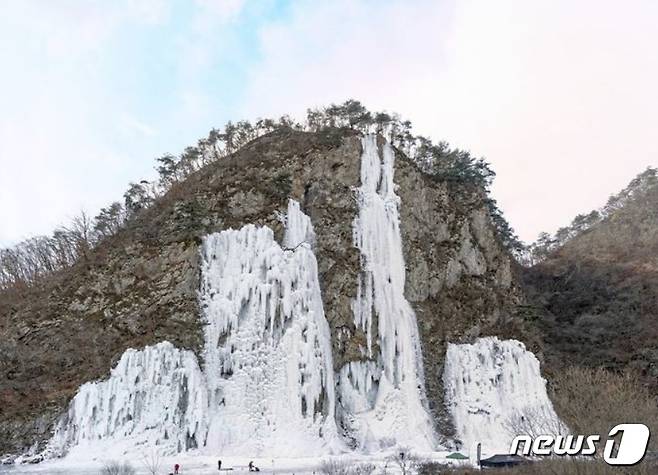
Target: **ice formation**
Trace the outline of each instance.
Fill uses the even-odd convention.
[[[210,454],[300,456],[319,455],[343,450],[334,421],[335,395],[329,326],[324,316],[313,246],[315,235],[309,218],[301,211],[298,203],[290,200],[288,210],[283,247],[276,242],[271,228],[248,225],[239,230],[228,230],[207,236],[202,247],[202,279],[200,301],[203,311],[205,342],[203,353],[204,365],[202,371],[193,352],[177,349],[167,342],[139,350],[130,349],[125,352],[107,380],[83,384],[61,419],[45,454],[59,456],[70,452],[85,453],[141,454],[145,447],[157,447],[162,455],[193,449]]]
[[[371,134],[362,138],[361,184],[358,190],[359,212],[353,226],[355,246],[360,250],[362,271],[359,277],[357,296],[353,304],[355,324],[365,332],[367,342],[363,350],[363,361],[350,362],[339,371],[339,405],[343,422],[357,447],[364,451],[375,451],[393,446],[409,446],[419,451],[436,449],[436,441],[431,418],[426,408],[420,343],[415,314],[404,295],[405,271],[398,211],[400,200],[394,191],[394,151],[388,143],[383,143],[381,159],[376,136]]]
[[[139,350],[127,350],[106,380],[82,385],[61,419],[47,449],[51,455],[100,453],[135,454],[155,445],[163,455],[198,449],[199,453],[270,457],[319,456],[343,451],[346,447],[337,430],[357,452],[368,453],[406,446],[420,452],[437,450],[437,439],[425,399],[421,348],[415,313],[404,295],[405,271],[398,211],[400,203],[394,184],[394,150],[386,143],[378,144],[375,134],[362,137],[361,184],[357,191],[359,210],[353,225],[353,240],[361,255],[361,270],[352,307],[355,325],[364,334],[360,361],[351,361],[334,374],[330,328],[324,314],[313,247],[316,239],[310,218],[302,212],[297,201],[289,200],[282,245],[276,242],[271,228],[247,225],[238,230],[229,229],[206,237],[201,248],[201,284],[199,295],[205,338],[202,369],[192,351],[180,350],[166,342]],[[540,415],[550,426],[560,424],[548,398],[537,359],[518,341],[483,338],[470,345],[448,345],[443,378],[447,403],[463,445],[482,442],[486,450],[506,450],[512,435],[509,429],[519,414]]]
[[[203,245],[201,299],[206,326],[205,331],[204,369],[209,383],[210,423],[207,441],[208,449],[226,453],[289,456],[325,454],[339,447],[334,415],[335,401],[330,332],[323,310],[316,261],[312,248],[315,238],[310,219],[300,211],[299,204],[291,200],[288,208],[284,247],[277,244],[270,228],[248,225],[237,231],[229,230],[208,236]]]
[[[507,452],[514,436],[530,431],[537,432],[530,435],[557,434],[566,430],[556,414],[546,392],[546,381],[541,377],[539,361],[521,342],[514,340],[500,340],[495,337],[479,338],[472,344],[448,344],[443,377],[446,404],[452,416],[457,436],[467,450],[481,442],[484,451]]]
[[[197,447],[204,442],[207,401],[206,386],[195,355],[190,351],[176,349],[170,342],[163,342],[153,346],[148,346],[141,350],[130,349],[125,352],[106,380],[98,382],[90,382],[81,386],[61,419],[49,444],[47,451],[59,456],[74,448],[77,453],[83,455],[89,450],[96,449],[99,441],[119,454],[141,446],[159,446],[164,454],[170,454]]]

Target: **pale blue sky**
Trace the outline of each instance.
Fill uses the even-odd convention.
[[[308,107],[355,97],[371,108],[399,111],[415,123],[419,132],[448,141],[489,159],[498,175],[493,193],[522,238],[532,240],[540,230],[554,231],[578,213],[598,206],[646,166],[658,164],[658,141],[654,140],[658,106],[658,29],[658,3],[650,1],[459,1],[335,0],[331,1],[237,0],[166,1],[0,0],[0,246],[37,233],[47,233],[83,208],[93,213],[112,200],[120,199],[128,182],[153,176],[153,158],[165,152],[176,153],[225,121],[288,113],[299,116]]]
[[[83,208],[94,212],[108,201],[119,199],[128,182],[152,175],[154,157],[166,152],[177,152],[238,113],[247,69],[259,59],[258,31],[266,24],[286,17],[286,2],[270,0],[247,3],[240,1],[152,1],[138,2],[122,1],[4,1],[0,3],[0,58],[3,73],[0,78],[1,139],[0,158],[3,164],[0,181],[0,243],[7,243],[35,233],[46,232]]]

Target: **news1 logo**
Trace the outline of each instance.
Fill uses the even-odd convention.
[[[581,435],[541,435],[534,438],[526,435],[514,437],[510,449],[509,454],[518,454],[521,444],[524,444],[521,453],[525,455],[547,456],[552,455],[595,455],[600,441],[600,435],[585,436]],[[603,451],[603,460],[610,465],[634,465],[640,462],[645,455],[650,437],[650,430],[646,425],[634,423],[618,424],[610,430]],[[619,435],[619,440],[615,439]]]

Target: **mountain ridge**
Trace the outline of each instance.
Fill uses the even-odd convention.
[[[326,318],[330,328],[333,369],[337,374],[349,364],[376,360],[381,349],[375,341],[373,358],[363,356],[370,336],[355,323],[354,305],[364,264],[355,242],[354,223],[360,211],[355,192],[363,182],[363,133],[348,127],[324,127],[314,132],[282,127],[244,144],[241,148],[171,183],[165,192],[69,266],[33,284],[4,291],[6,298],[0,299],[0,372],[8,377],[0,382],[0,453],[38,452],[48,440],[56,422],[80,385],[104,378],[128,348],[143,348],[166,340],[178,348],[191,350],[202,360],[203,330],[199,300],[200,246],[207,235],[251,224],[270,228],[277,243],[283,243],[284,229],[282,218],[290,200],[297,201],[315,229],[318,275]],[[601,366],[616,370],[633,368],[643,372],[649,385],[655,377],[655,335],[651,330],[658,287],[654,260],[646,258],[657,243],[654,187],[630,200],[547,255],[545,260],[528,270],[515,263],[508,241],[501,237],[500,224],[487,196],[486,175],[472,181],[455,179],[455,175],[434,174],[416,159],[409,158],[401,148],[390,148],[395,159],[395,186],[399,208],[399,224],[404,263],[404,296],[415,312],[421,346],[427,408],[443,441],[452,444],[456,435],[444,385],[447,346],[468,343],[487,336],[520,340],[544,363],[543,372],[549,376],[568,366]],[[602,316],[594,333],[588,325],[597,311]],[[387,142],[381,135],[375,139],[380,155]],[[620,237],[636,242],[629,255]],[[633,305],[641,305],[640,318],[632,318]],[[596,256],[597,242],[600,249],[609,248],[608,254]],[[617,335],[629,336],[619,342],[609,341]],[[644,332],[633,340],[631,330]],[[619,323],[614,318],[620,311],[624,317]],[[440,147],[432,152],[442,156]]]
[[[534,266],[522,270],[521,277],[526,295],[541,315],[538,320],[546,343],[551,349],[552,366],[559,368],[572,364],[618,370],[630,369],[640,373],[645,383],[655,391],[658,387],[658,334],[655,323],[658,318],[658,216],[658,181],[655,169],[648,168],[618,194],[612,196],[605,207],[606,211],[589,226],[576,232],[563,243],[546,253],[544,258]]]
[[[126,347],[138,348],[164,340],[199,352],[200,342],[197,295],[198,281],[198,248],[202,235],[251,223],[269,226],[280,243],[284,232],[278,217],[290,197],[297,199],[313,222],[317,236],[318,267],[326,315],[331,328],[335,368],[362,358],[359,348],[366,339],[353,324],[352,301],[355,296],[359,259],[353,240],[351,224],[357,212],[353,193],[360,181],[361,144],[353,131],[333,129],[326,132],[279,131],[256,140],[225,160],[213,163],[176,185],[169,192],[75,266],[39,289],[27,289],[31,304],[5,308],[1,319],[3,370],[12,374],[0,387],[3,408],[0,425],[3,452],[19,452],[48,439],[53,422],[81,383],[104,377]],[[446,342],[503,332],[493,329],[499,324],[508,334],[519,333],[500,321],[519,323],[511,310],[518,298],[509,269],[509,258],[491,225],[483,191],[448,181],[437,181],[418,169],[417,165],[397,152],[396,181],[402,202],[400,219],[407,270],[405,293],[416,311],[423,348],[429,407],[438,424],[450,426],[443,402],[442,365]],[[337,331],[350,333],[348,339],[336,339]]]

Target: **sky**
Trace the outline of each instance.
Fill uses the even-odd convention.
[[[154,159],[167,152],[178,153],[227,121],[289,114],[302,118],[306,109],[355,98],[371,109],[395,111],[413,122],[416,132],[467,150],[489,161],[497,174],[492,194],[523,241],[532,242],[541,231],[551,232],[569,223],[576,214],[597,208],[647,166],[658,166],[658,27],[658,1],[471,0],[295,0],[116,0],[112,2],[88,0],[0,0],[0,246],[7,246],[32,235],[46,234],[84,209],[93,215],[103,206],[120,199],[129,182],[154,177]]]

